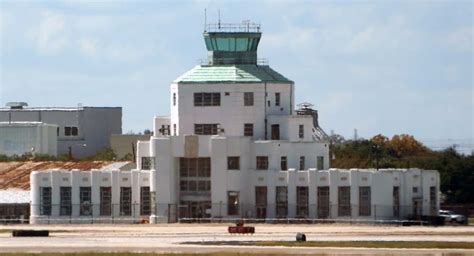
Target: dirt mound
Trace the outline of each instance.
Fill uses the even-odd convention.
[[[114,162],[106,161],[70,161],[66,162],[58,161],[45,161],[35,162],[30,161],[26,162],[0,162],[0,190],[15,188],[25,190],[29,190],[30,186],[30,173],[33,171],[42,171],[56,168],[70,170],[75,169],[82,170],[99,169]]]

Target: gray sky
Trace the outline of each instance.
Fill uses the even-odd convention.
[[[239,22],[249,19],[262,24],[263,35],[259,48],[259,57],[268,59],[271,67],[296,82],[296,102],[312,102],[319,111],[321,124],[328,133],[332,130],[347,137],[352,137],[353,129],[358,128],[359,136],[367,138],[379,133],[389,136],[402,133],[412,134],[418,138],[431,140],[446,139],[474,139],[473,85],[473,1],[329,1],[258,1],[240,2],[195,1],[177,2],[153,1],[1,1],[0,52],[0,105],[13,101],[26,101],[31,106],[75,106],[79,103],[88,106],[123,106],[123,131],[141,131],[152,127],[152,118],[156,115],[169,115],[169,83],[197,64],[199,58],[205,58],[206,52],[202,37],[205,7],[208,14],[208,21],[216,21],[219,9],[223,22]]]

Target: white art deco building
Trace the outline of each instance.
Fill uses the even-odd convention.
[[[318,124],[317,112],[306,103],[295,109],[295,84],[257,58],[257,50],[261,36],[260,27],[250,24],[240,26],[207,28],[204,34],[209,59],[173,81],[170,87],[170,117],[154,117],[154,134],[149,141],[137,143],[137,171],[75,171],[55,170],[31,173],[31,223],[111,221],[128,222],[146,218],[152,223],[171,222],[204,218],[259,218],[268,220],[293,218],[316,219],[404,219],[418,215],[436,215],[439,208],[439,172],[414,169],[400,170],[343,170],[329,169],[329,140]]]

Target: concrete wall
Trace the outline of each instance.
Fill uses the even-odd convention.
[[[79,158],[93,155],[99,150],[110,145],[110,136],[113,134],[121,134],[122,130],[121,125],[122,111],[121,107],[78,107],[74,108],[36,108],[14,109],[0,108],[0,122],[7,122],[11,119],[13,121],[34,121],[57,125],[58,129],[57,134],[58,138],[58,154],[67,154],[69,151],[69,147],[71,147],[74,157]],[[65,136],[65,128],[68,126],[78,127],[78,136]]]
[[[293,84],[284,84],[258,83],[255,84],[171,84],[171,126],[177,125],[178,135],[190,134],[194,134],[194,124],[209,123],[219,123],[226,136],[243,136],[245,123],[254,123],[254,139],[265,139],[265,119],[267,115],[288,115],[292,114],[292,104]],[[194,93],[198,92],[219,92],[221,95],[221,106],[194,107]],[[254,106],[244,106],[244,92],[254,92]],[[275,93],[280,92],[280,106],[275,106]],[[176,93],[177,100],[176,105],[173,105],[173,94]],[[270,100],[270,106],[267,104]]]
[[[48,171],[35,171],[30,174],[31,186],[31,207],[30,224],[76,223],[108,223],[112,222],[117,223],[134,223],[141,219],[139,203],[140,201],[140,188],[150,186],[150,171],[121,171],[117,170],[107,171],[101,171],[95,170],[87,171],[71,170],[52,170]],[[101,216],[100,211],[100,187],[112,187],[112,214],[108,216]],[[130,216],[123,216],[120,212],[120,187],[132,187],[132,212]],[[72,210],[70,215],[64,216],[60,216],[60,187],[71,187],[72,193]],[[40,187],[51,187],[52,193],[52,200],[51,215],[48,216],[40,214]],[[80,187],[91,187],[91,203],[92,214],[88,216],[80,214]]]
[[[17,155],[22,155],[26,153],[39,154],[44,154],[53,156],[57,156],[57,137],[56,132],[57,126],[53,125],[36,122],[15,122],[11,123],[0,123],[0,153],[8,156]]]

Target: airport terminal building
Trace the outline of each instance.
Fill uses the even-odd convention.
[[[437,215],[439,208],[439,175],[437,171],[410,169],[370,170],[353,169],[349,170],[330,169],[329,139],[318,123],[318,113],[307,103],[295,106],[295,84],[257,57],[257,50],[261,36],[260,25],[247,24],[228,27],[220,26],[216,27],[208,26],[204,33],[208,59],[176,79],[170,86],[170,117],[154,117],[154,135],[147,141],[139,141],[137,147],[137,169],[130,171],[77,171],[55,170],[32,172],[31,177],[31,223],[92,222],[136,222],[145,218],[153,224],[202,219],[220,219],[229,220],[242,218],[274,220],[279,219],[405,219],[421,215]]]

